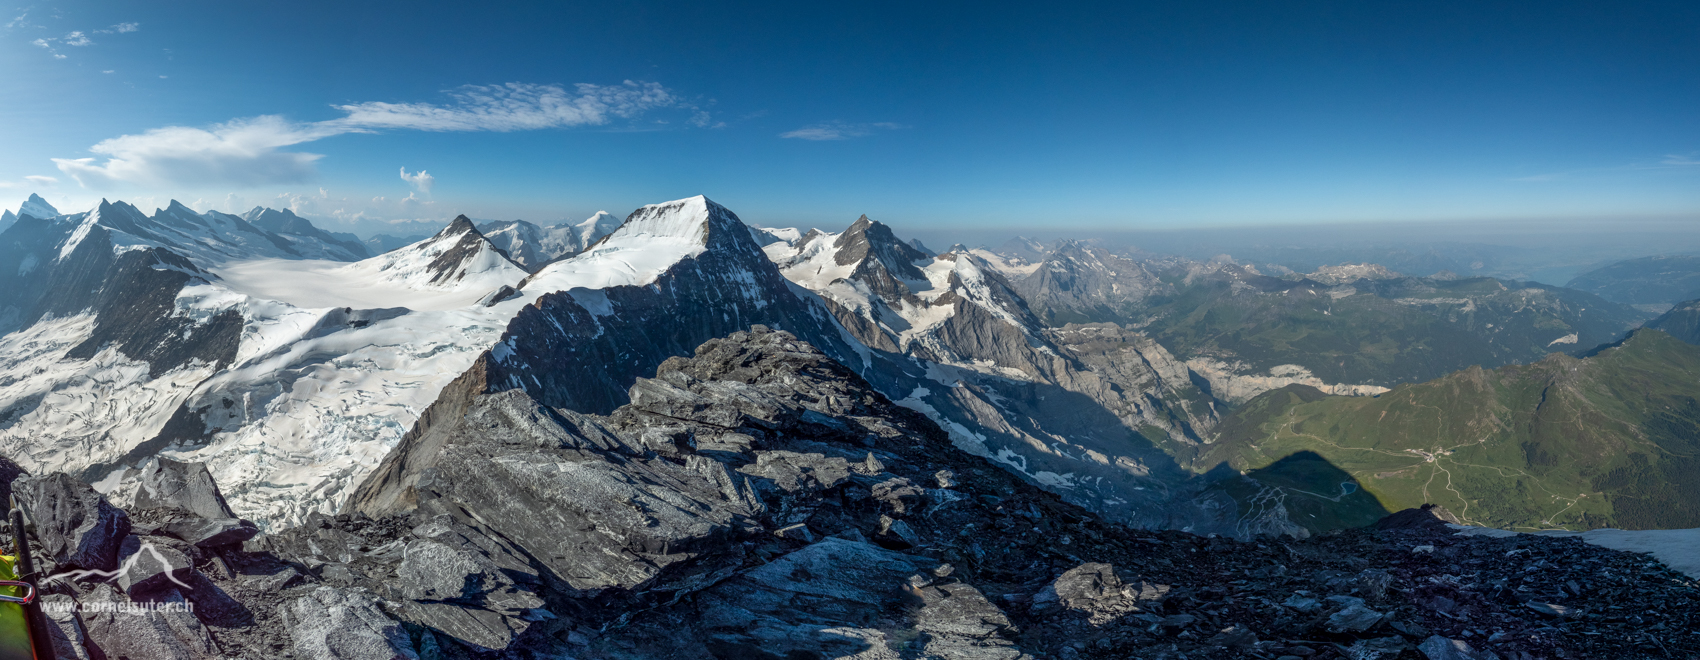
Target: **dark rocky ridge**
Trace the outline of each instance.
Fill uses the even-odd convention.
[[[47,599],[85,602],[194,602],[194,613],[70,614],[55,621],[64,648],[106,658],[790,658],[1453,658],[1440,648],[1463,645],[1504,658],[1685,657],[1698,651],[1695,582],[1637,556],[1549,537],[1460,537],[1441,524],[1439,511],[1405,511],[1376,526],[1305,540],[1239,542],[1175,532],[1146,532],[1102,521],[988,462],[955,450],[936,425],[880,396],[851,371],[787,333],[757,329],[712,341],[634,384],[627,404],[606,417],[547,408],[517,389],[474,396],[466,414],[432,425],[435,449],[415,445],[416,497],[377,516],[315,517],[304,526],[238,544],[197,545],[176,535],[216,496],[188,465],[165,466],[154,491],[170,501],[125,515],[133,529],[80,523],[124,515],[70,477],[26,478],[20,488],[52,494],[66,506],[31,505],[39,538],[52,540],[79,529],[87,549],[118,546],[116,560],[148,543],[170,561],[110,584],[93,580],[56,583]]]
[[[871,220],[863,215],[844,232],[836,238],[833,245],[837,250],[833,260],[840,266],[858,264],[850,278],[864,283],[877,295],[890,302],[912,296],[910,290],[902,281],[925,280],[925,276],[914,263],[928,259],[927,254],[899,240],[888,226]]]

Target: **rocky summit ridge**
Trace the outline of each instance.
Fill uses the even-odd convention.
[[[34,516],[36,552],[48,574],[127,567],[115,582],[93,575],[52,582],[44,598],[51,603],[194,603],[193,612],[58,613],[50,627],[61,658],[429,658],[1354,658],[1656,658],[1694,655],[1696,582],[1639,556],[1552,537],[1460,535],[1440,508],[1405,510],[1369,527],[1298,540],[1216,538],[1124,527],[1069,504],[982,458],[957,450],[936,424],[877,393],[864,379],[791,333],[757,327],[712,340],[632,384],[627,403],[602,416],[552,408],[519,390],[469,394],[464,414],[432,420],[386,459],[397,468],[373,474],[347,512],[267,535],[232,517],[203,465],[160,461],[128,512],[68,474],[13,474],[9,486]]]

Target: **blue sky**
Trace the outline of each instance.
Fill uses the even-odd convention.
[[[860,213],[919,231],[1017,231],[1027,227],[1121,229],[1355,221],[1700,218],[1700,6],[1690,2],[1574,3],[1395,2],[1093,3],[601,3],[501,8],[460,3],[0,2],[0,186],[0,202],[12,207],[32,190],[71,210],[105,197],[153,208],[174,197],[201,208],[291,207],[332,229],[402,234],[457,215],[554,222],[702,193],[763,224],[845,226]]]

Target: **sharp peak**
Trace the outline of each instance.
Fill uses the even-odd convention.
[[[31,193],[27,201],[32,201],[45,204],[47,203],[45,199],[39,196],[39,194]]]
[[[469,233],[476,234],[482,237],[482,233],[477,228],[474,222],[465,215],[461,214],[456,216],[446,228],[439,232],[438,236],[453,235],[457,235]]]
[[[701,204],[707,208],[719,207],[724,208],[717,203],[708,198],[704,195],[699,194],[694,196],[641,206],[635,213],[648,209],[659,209],[673,207],[679,207],[681,208],[695,204]]]

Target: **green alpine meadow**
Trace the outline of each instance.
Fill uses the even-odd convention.
[[[1428,382],[1400,385],[1376,397],[1327,396],[1309,386],[1292,385],[1261,394],[1224,419],[1215,442],[1200,452],[1196,466],[1227,465],[1284,494],[1289,506],[1309,510],[1294,521],[1316,530],[1359,523],[1362,510],[1398,510],[1435,502],[1468,524],[1518,530],[1618,528],[1659,529],[1700,527],[1700,347],[1678,340],[1660,330],[1644,329],[1580,358],[1556,353],[1531,364],[1486,369],[1471,367]],[[1317,474],[1294,455],[1321,457],[1344,473]]]

